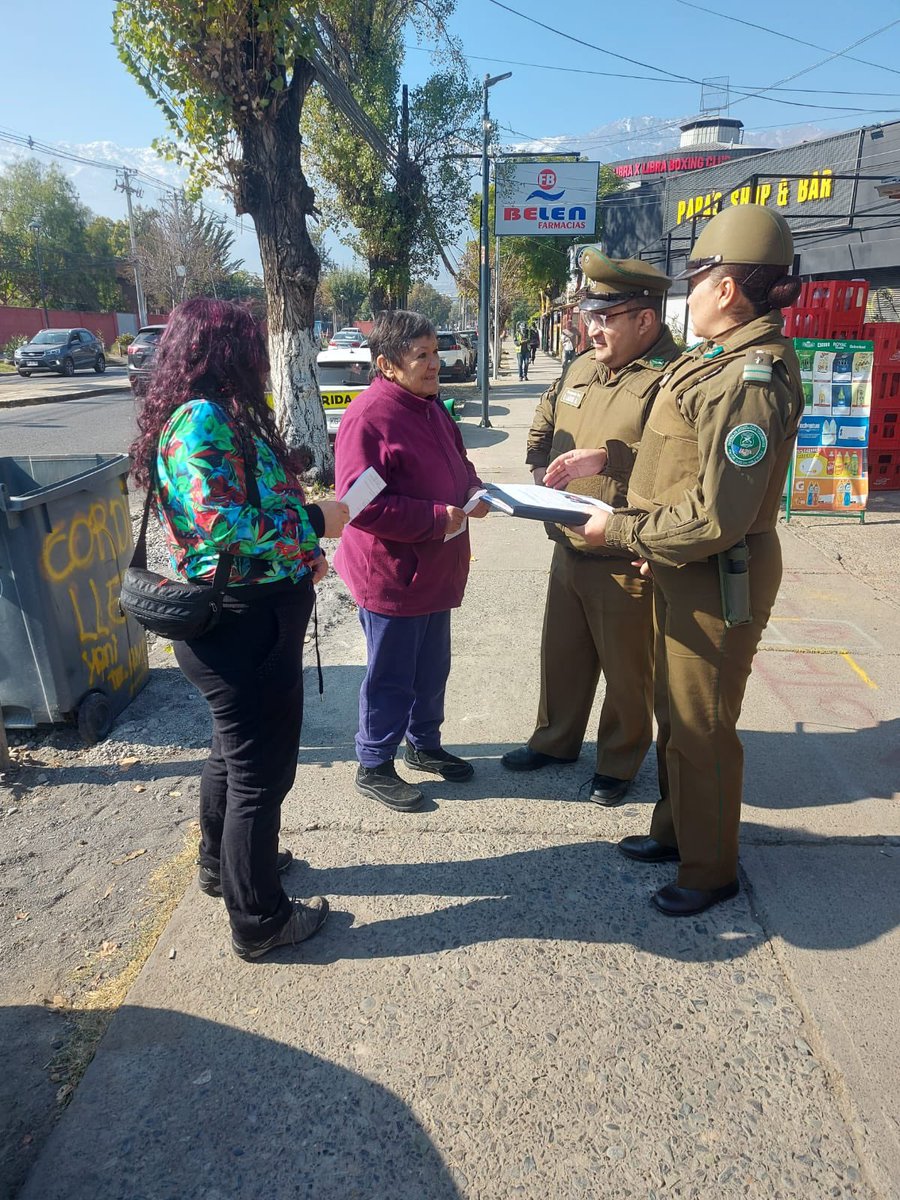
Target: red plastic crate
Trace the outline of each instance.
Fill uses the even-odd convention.
[[[869,454],[868,469],[869,484],[870,490],[883,491],[900,490],[900,451],[874,451]]]
[[[859,322],[849,313],[833,312],[826,308],[791,307],[784,310],[784,333],[785,337],[828,340],[859,340],[861,336],[861,317]]]
[[[880,412],[900,406],[900,366],[893,368],[880,368],[876,366],[873,371],[872,384],[872,413]]]
[[[873,341],[874,345],[874,365],[876,369],[883,368],[900,370],[900,322],[875,322],[863,324],[861,340]]]
[[[900,410],[896,407],[890,410],[872,412],[870,420],[869,439],[869,447],[873,450],[900,448]]]
[[[803,284],[797,306],[809,309],[825,309],[839,316],[839,323],[843,324],[856,322],[859,327],[863,324],[869,288],[867,280],[814,280]]]

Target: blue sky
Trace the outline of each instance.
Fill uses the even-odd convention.
[[[615,160],[629,151],[597,129],[624,118],[653,117],[663,126],[700,109],[700,83],[671,79],[663,71],[692,80],[728,76],[733,90],[731,111],[762,144],[780,130],[784,140],[900,118],[900,22],[849,51],[870,65],[830,56],[900,17],[895,0],[860,0],[851,7],[843,0],[757,0],[752,6],[728,0],[696,0],[705,7],[781,32],[773,34],[712,15],[677,0],[635,0],[618,6],[593,0],[571,0],[564,6],[529,0],[510,0],[509,7],[551,28],[541,28],[487,0],[459,0],[451,26],[468,56],[473,77],[511,70],[514,76],[491,90],[491,112],[500,125],[503,143],[559,136],[591,158]],[[43,142],[82,148],[108,143],[102,151],[81,150],[89,157],[109,157],[148,169],[150,141],[167,132],[160,112],[119,62],[109,32],[112,4],[98,0],[82,0],[75,9],[65,0],[31,0],[26,11],[6,25],[16,42],[8,38],[0,78],[0,132],[26,133]],[[125,214],[122,198],[112,191],[112,174],[67,166],[88,205],[113,217]],[[431,67],[434,39],[409,31],[406,79],[412,86],[425,79]],[[248,266],[255,266],[250,229],[239,240]],[[738,90],[755,91],[776,84],[785,90],[766,92],[769,99],[740,97]],[[40,41],[40,56],[24,51],[30,29]],[[0,164],[21,151],[0,140]],[[677,144],[677,128],[658,134]],[[161,177],[174,178],[172,167],[158,167]],[[620,54],[645,66],[612,57]]]

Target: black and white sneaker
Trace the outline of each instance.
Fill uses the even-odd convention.
[[[471,763],[446,751],[441,746],[434,749],[417,749],[407,742],[404,760],[409,767],[415,770],[439,775],[447,781],[458,782],[470,779],[475,772]]]
[[[237,956],[248,961],[258,959],[278,947],[297,944],[311,937],[319,930],[326,920],[329,910],[328,902],[324,897],[316,896],[304,901],[293,899],[291,915],[283,927],[268,938],[258,941],[243,941],[232,934],[232,949]]]
[[[397,774],[393,759],[372,768],[368,768],[360,765],[357,770],[355,785],[358,791],[397,811],[407,812],[416,810],[422,804],[423,796],[420,790],[402,780]]]
[[[221,898],[222,894],[221,881],[221,875],[219,871],[201,865],[198,872],[198,884],[199,890],[209,896]],[[280,874],[286,871],[293,861],[293,856],[290,850],[278,851],[277,860],[277,869]]]

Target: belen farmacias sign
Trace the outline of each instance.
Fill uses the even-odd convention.
[[[501,162],[497,168],[496,209],[495,232],[497,236],[560,236],[593,235],[595,229],[599,163],[549,163],[521,162]]]

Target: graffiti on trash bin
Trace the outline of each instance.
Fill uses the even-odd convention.
[[[41,554],[43,571],[61,606],[69,604],[90,688],[103,684],[115,691],[127,687],[133,695],[142,685],[149,670],[145,637],[142,633],[129,635],[129,627],[118,606],[118,598],[121,587],[121,562],[129,559],[131,551],[131,529],[127,498],[123,496],[94,500],[87,511],[61,523],[44,538]]]

